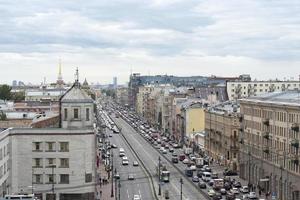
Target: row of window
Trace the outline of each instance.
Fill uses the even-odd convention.
[[[47,158],[45,163],[45,167],[54,167],[65,168],[69,168],[69,158],[59,158],[59,164],[57,167],[56,162],[56,158]],[[43,168],[44,166],[43,158],[33,158],[33,168]]]
[[[57,175],[55,174],[34,174],[33,177],[33,183],[36,184],[50,184],[54,183],[65,184],[69,184],[70,182],[70,175],[68,174],[59,174],[59,180],[57,183],[56,179]],[[85,176],[85,183],[88,183],[92,182],[92,174],[90,173],[86,173]],[[45,179],[47,180],[44,180]]]
[[[8,161],[4,163],[0,168],[0,180],[9,170]]]
[[[46,174],[46,179],[45,184],[49,184],[56,183],[56,175],[52,174]],[[34,181],[33,179],[34,184],[44,184],[43,175],[44,174],[34,174]],[[60,174],[59,176],[60,178],[59,183],[62,184],[69,184],[69,174]]]
[[[33,142],[33,151],[37,151],[40,152],[44,150],[46,151],[53,152],[57,151],[57,144],[58,146],[59,144],[58,148],[59,147],[58,151],[63,152],[69,152],[69,142],[56,142],[50,141],[48,142]],[[43,145],[44,144],[46,145]]]
[[[259,85],[261,87],[265,86],[266,87],[270,86],[275,87],[275,84],[264,84],[260,83],[262,84],[255,84],[251,85],[253,84],[248,84],[248,87],[252,87],[250,86],[257,87]],[[289,86],[297,87],[297,84],[281,84],[281,87],[291,87]],[[238,87],[241,87],[241,84],[237,84]],[[231,84],[232,87],[236,86],[234,85],[236,84]],[[246,89],[246,86],[244,86],[244,89]],[[276,84],[279,89],[278,85],[280,84]],[[299,86],[300,88],[300,85]]]
[[[2,160],[5,156],[9,155],[8,144],[6,146],[5,144],[3,148],[0,148],[0,160]]]
[[[73,119],[80,119],[79,114],[79,108],[73,108]],[[86,116],[86,121],[90,121],[90,109],[88,108],[86,108],[86,114],[85,112]],[[66,107],[64,110],[64,121],[67,121],[68,119],[68,110]]]

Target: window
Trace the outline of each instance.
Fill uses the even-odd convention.
[[[42,184],[42,174],[35,174],[34,177],[34,183],[37,184]]]
[[[85,182],[87,183],[92,182],[92,174],[90,173],[86,173],[85,176]]]
[[[60,177],[60,183],[63,184],[69,184],[69,174],[61,174]]]
[[[90,117],[89,116],[90,112],[89,114],[89,108],[86,108],[86,121],[87,121],[91,120],[89,119]]]
[[[4,159],[3,158],[3,155],[2,148],[0,150],[0,160]]]
[[[47,151],[55,151],[55,142],[47,142]]]
[[[33,142],[33,151],[42,151],[41,142]]]
[[[48,183],[55,183],[55,176],[52,174],[48,174]]]
[[[60,161],[60,168],[69,168],[69,159],[67,158],[61,158]]]
[[[69,143],[67,142],[60,142],[60,152],[69,152]]]
[[[55,158],[48,158],[47,161],[47,166],[49,167],[53,167],[51,166],[55,165]]]
[[[33,160],[34,166],[32,167],[38,168],[42,168],[42,159],[40,158],[34,158]]]
[[[79,119],[78,108],[74,108],[74,119],[78,119],[78,117]]]
[[[68,117],[68,112],[66,107],[64,110],[64,121],[66,121]]]

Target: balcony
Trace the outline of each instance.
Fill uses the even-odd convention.
[[[263,124],[267,126],[271,125],[270,124],[270,120],[267,118],[265,119],[263,119]]]
[[[296,148],[298,149],[299,147],[299,140],[295,139],[291,141],[291,145]]]
[[[299,132],[299,124],[295,123],[293,123],[291,127],[292,130],[296,132]]]
[[[270,135],[269,132],[264,132],[263,134],[263,138],[267,139],[268,141],[270,139]]]

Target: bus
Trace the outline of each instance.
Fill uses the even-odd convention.
[[[34,194],[24,194],[20,195],[5,195],[4,199],[7,200],[35,200],[38,198],[35,198]]]

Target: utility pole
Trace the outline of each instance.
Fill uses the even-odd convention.
[[[159,190],[158,195],[161,195],[161,180],[160,182],[161,178],[160,167],[161,163],[160,165],[161,159],[159,155],[158,162],[159,160],[158,166],[159,164],[158,169],[158,178],[159,178],[158,182],[159,186]]]
[[[119,178],[118,189],[118,200],[120,200],[120,191],[121,185],[120,180]]]
[[[115,177],[115,195],[117,199],[117,178]],[[117,169],[115,167],[115,174],[114,172],[115,176],[116,176],[117,174]]]
[[[111,197],[114,197],[114,190],[113,185],[114,179],[113,181],[114,177],[113,162],[113,151],[111,151],[111,161],[112,165],[110,171],[111,169],[112,173],[111,181],[112,179],[111,184]]]
[[[180,178],[180,200],[182,200],[182,190],[183,180],[184,179]]]

